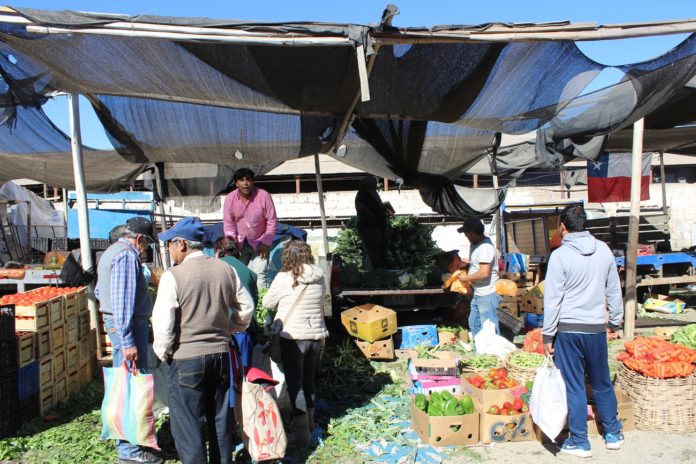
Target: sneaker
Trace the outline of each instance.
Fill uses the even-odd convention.
[[[592,457],[592,453],[589,446],[585,446],[579,445],[572,443],[568,440],[566,440],[561,447],[560,452],[566,454],[572,455],[577,457],[586,458]]]
[[[150,451],[146,450],[141,450],[136,453],[129,459],[119,458],[119,464],[160,464],[164,463],[164,459],[160,456]]]
[[[605,441],[605,445],[607,449],[613,450],[617,450],[621,448],[624,443],[624,437],[622,432],[619,432],[615,434],[610,433],[606,433],[604,437]]]

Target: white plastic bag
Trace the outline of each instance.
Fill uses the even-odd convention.
[[[510,352],[515,351],[516,346],[503,337],[496,334],[495,331],[495,326],[493,322],[487,319],[483,322],[481,331],[474,337],[474,342],[476,353],[497,355],[501,358],[505,358]]]
[[[552,358],[547,355],[541,367],[538,368],[535,377],[529,405],[532,419],[549,438],[554,440],[563,429],[566,423],[567,409],[567,400],[566,387],[560,371],[554,364]]]

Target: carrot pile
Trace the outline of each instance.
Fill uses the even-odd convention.
[[[693,364],[696,360],[696,351],[689,348],[671,343],[656,337],[639,337],[624,344],[626,350],[617,356],[618,360],[623,362],[625,366],[646,376],[660,379],[680,377],[686,377],[692,374],[696,368]]]

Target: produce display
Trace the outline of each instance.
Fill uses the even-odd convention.
[[[524,351],[515,351],[510,354],[507,359],[507,363],[513,366],[520,368],[527,368],[527,369],[540,367],[545,359],[544,355],[536,353],[531,353]]]
[[[431,237],[431,227],[418,223],[417,218],[413,216],[401,216],[390,219],[387,234],[386,262],[381,264],[380,269],[365,272],[362,266],[362,242],[357,229],[357,221],[352,217],[339,232],[337,238],[337,246],[332,253],[340,256],[343,263],[340,276],[342,284],[348,288],[420,288],[430,285],[437,285],[441,283],[440,277],[433,272],[435,255],[442,252],[435,244]]]
[[[494,355],[484,354],[477,354],[471,357],[460,360],[460,368],[465,369],[482,370],[489,369],[497,367],[500,363],[499,358]]]
[[[498,415],[514,415],[528,412],[529,408],[528,403],[524,402],[521,398],[515,398],[513,403],[508,402],[504,402],[500,407],[497,405],[493,405],[487,410],[487,414]]]
[[[73,293],[81,289],[83,287],[62,287],[46,286],[27,292],[4,295],[0,297],[0,305],[9,304],[14,304],[18,306],[30,306],[34,304],[49,300],[58,296]]]
[[[519,385],[517,381],[508,377],[507,370],[503,368],[494,368],[485,373],[485,376],[480,375],[476,375],[465,378],[469,383],[479,389],[485,389],[489,390],[498,389],[508,389]]]
[[[416,407],[425,412],[430,416],[457,416],[475,413],[473,399],[469,396],[463,396],[460,400],[447,390],[440,392],[432,392],[429,397],[420,393],[415,395],[414,400]]]
[[[672,336],[670,340],[673,343],[685,346],[692,349],[696,349],[696,324],[689,324],[676,331]]]
[[[674,344],[656,337],[639,337],[624,344],[626,350],[618,355],[617,359],[627,367],[646,376],[661,379],[681,377],[687,377],[693,373],[696,368],[693,364],[696,360],[696,351],[681,345]]]

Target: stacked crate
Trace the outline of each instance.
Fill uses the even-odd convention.
[[[78,366],[78,383],[80,386],[89,383],[93,380],[97,369],[96,344],[96,334],[94,329],[91,329],[91,323],[90,316],[87,304],[87,296],[85,288],[77,292],[77,335],[78,339],[77,344]]]
[[[18,420],[19,415],[18,406],[17,384],[18,364],[17,344],[15,339],[14,328],[14,305],[7,305],[0,307],[0,412],[0,438],[14,435],[19,425]]]

